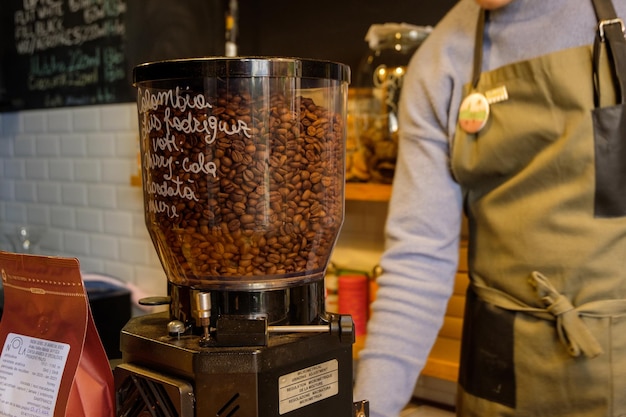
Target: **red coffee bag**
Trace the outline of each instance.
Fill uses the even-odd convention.
[[[0,415],[11,417],[113,417],[115,413],[113,379],[111,369],[92,317],[87,295],[82,280],[78,260],[74,259],[9,253],[0,251],[0,271],[4,288],[4,306],[0,329]]]

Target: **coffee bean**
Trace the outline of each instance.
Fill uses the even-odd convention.
[[[284,94],[271,93],[269,99],[255,102],[253,94],[244,89],[237,93],[234,88],[211,95],[202,92],[211,108],[188,108],[183,112],[178,108],[161,105],[140,115],[143,120],[158,120],[162,128],[141,132],[144,176],[147,180],[144,190],[148,228],[160,255],[169,280],[176,284],[208,288],[218,282],[254,281],[255,277],[309,276],[322,273],[329,259],[343,217],[343,186],[344,128],[341,114],[319,106],[310,97],[287,98]],[[202,126],[218,126],[214,130]]]

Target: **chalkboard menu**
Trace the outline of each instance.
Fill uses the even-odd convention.
[[[183,1],[165,0],[0,0],[0,110],[14,110],[113,103],[135,101],[135,92],[132,83],[132,67],[146,61],[218,54],[223,53],[224,27],[223,0],[187,0]]]
[[[126,0],[93,1],[89,0],[3,0],[6,14],[11,18],[13,31],[8,38],[13,40],[4,55],[3,68],[6,72],[5,85],[10,106],[16,108],[39,108],[132,101],[132,89],[128,82],[124,45]]]

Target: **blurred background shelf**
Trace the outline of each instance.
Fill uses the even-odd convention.
[[[392,186],[390,184],[364,183],[346,182],[345,197],[346,200],[359,201],[369,201],[388,202],[390,198]]]

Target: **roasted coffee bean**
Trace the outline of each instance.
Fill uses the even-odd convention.
[[[334,244],[343,216],[343,176],[344,128],[342,116],[319,106],[312,99],[303,97],[288,99],[283,94],[270,94],[269,100],[252,101],[253,95],[246,90],[236,93],[231,90],[205,96],[212,107],[180,109],[163,105],[142,114],[142,147],[144,174],[147,179],[144,190],[149,231],[157,246],[169,279],[177,284],[201,287],[208,282],[245,279],[254,280],[254,276],[303,276],[323,272]]]

